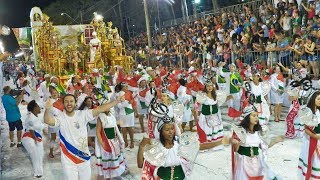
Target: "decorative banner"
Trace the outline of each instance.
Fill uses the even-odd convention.
[[[26,48],[31,46],[32,44],[32,38],[31,31],[31,27],[25,27],[23,28],[12,28],[13,31],[20,47],[21,48]]]

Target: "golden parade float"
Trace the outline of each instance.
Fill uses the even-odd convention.
[[[33,57],[31,58],[35,63],[37,70],[43,70],[53,75],[57,75],[64,85],[71,74],[78,75],[85,73],[91,73],[93,69],[102,69],[106,70],[117,65],[122,66],[127,71],[131,70],[134,63],[132,57],[126,56],[125,45],[124,41],[119,34],[118,29],[113,27],[112,22],[108,22],[106,26],[101,15],[94,14],[93,18],[90,24],[80,25],[62,25],[54,26],[50,19],[50,17],[43,13],[38,7],[33,7],[30,14],[31,31],[25,28],[19,28],[13,29],[19,43],[20,42],[24,42],[27,36],[31,36],[30,48],[32,43],[33,53]],[[29,33],[29,35],[23,35]]]

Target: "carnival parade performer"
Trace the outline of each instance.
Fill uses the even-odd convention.
[[[148,107],[146,103],[146,93],[147,93],[149,89],[147,87],[147,80],[146,78],[142,76],[138,81],[138,86],[139,86],[137,91],[138,91],[136,98],[138,103],[137,104],[137,108],[139,117],[139,121],[142,133],[143,132],[145,132],[144,125],[144,119],[147,114],[147,111]]]
[[[303,135],[304,129],[304,124],[302,124],[299,118],[298,114],[299,110],[305,106],[306,106],[306,99],[307,99],[306,95],[308,95],[304,85],[308,80],[308,85],[312,85],[312,81],[308,79],[307,74],[307,69],[303,67],[302,63],[299,61],[295,63],[295,67],[291,69],[284,67],[280,62],[279,64],[282,69],[292,75],[291,81],[289,81],[286,91],[288,95],[288,98],[291,103],[289,110],[286,117],[287,130],[285,134],[286,137],[291,139],[296,137],[300,139]]]
[[[270,95],[271,99],[271,103],[275,105],[274,110],[275,122],[278,122],[282,120],[280,116],[281,116],[282,106],[284,98],[284,94],[283,96],[285,85],[285,79],[282,74],[280,66],[277,65],[274,69],[274,74],[271,75],[270,84],[271,82],[271,91]]]
[[[193,97],[192,99],[191,91],[186,87],[187,83],[185,79],[181,78],[182,79],[179,79],[180,86],[177,91],[177,95],[178,99],[184,106],[183,114],[182,119],[182,131],[185,131],[185,127],[187,123],[189,121],[190,131],[192,131],[194,117],[192,113],[192,110],[194,106]]]
[[[45,81],[41,82],[39,88],[38,87],[38,92],[40,97],[43,98],[44,101],[48,101],[47,100],[50,96],[49,88],[50,82],[50,78],[52,77],[48,74],[44,74],[46,75],[44,77]]]
[[[199,135],[199,139],[201,144],[204,143],[217,141],[221,140],[224,136],[223,126],[222,122],[221,113],[219,113],[220,109],[220,107],[227,99],[227,94],[225,93],[219,93],[219,99],[218,101],[218,96],[211,79],[208,79],[206,83],[205,84],[204,92],[198,95],[196,101],[201,104],[200,105],[200,113],[199,120],[197,124],[197,131]],[[217,150],[223,148],[223,146],[218,146],[213,149],[213,150]],[[231,94],[228,98],[232,98]]]
[[[91,178],[90,156],[87,141],[87,123],[94,120],[94,116],[95,117],[121,102],[124,101],[124,96],[119,96],[115,101],[99,106],[92,110],[75,110],[76,104],[76,99],[74,95],[68,94],[63,97],[64,111],[60,113],[54,118],[50,113],[52,106],[50,100],[45,103],[45,107],[44,122],[51,126],[59,126],[60,145],[62,153],[61,157],[62,167],[65,177],[64,179],[71,180],[77,179],[81,179],[86,180]]]
[[[227,85],[226,90],[229,94],[233,96],[233,98],[228,101],[229,110],[228,113],[229,116],[235,118],[239,117],[239,116],[241,112],[240,106],[241,102],[241,98],[242,92],[240,87],[242,86],[243,81],[239,73],[237,72],[236,71],[236,67],[233,63],[229,65],[229,68],[230,72],[224,72],[222,68],[227,63],[223,62],[219,64],[220,72],[219,72],[222,77],[226,78]]]
[[[38,116],[41,112],[39,105],[34,101],[36,100],[31,100],[27,106],[27,108],[29,112],[26,119],[25,124],[25,133],[23,134],[22,141],[23,146],[25,147],[31,159],[34,173],[34,177],[41,178],[43,175],[43,161],[44,151],[42,139],[42,132],[45,126],[44,125],[42,121],[42,116]]]
[[[156,139],[152,140],[148,138],[144,138],[140,143],[137,157],[138,167],[142,168],[145,162],[147,162],[156,167],[152,175],[154,179],[162,179],[166,180],[175,179],[179,180],[188,179],[192,172],[192,162],[193,157],[185,157],[179,156],[179,147],[183,146],[190,151],[194,152],[196,147],[199,150],[209,149],[222,144],[228,142],[228,138],[221,139],[220,141],[212,142],[207,143],[199,145],[197,137],[195,133],[187,132],[187,136],[181,137],[179,143],[176,139],[176,127],[173,119],[169,117],[167,113],[169,111],[165,105],[153,104],[152,114],[159,114],[157,128],[160,134],[159,140]],[[186,139],[189,143],[184,144],[182,139]],[[166,112],[160,114],[158,113],[161,106],[161,112]],[[156,158],[161,154],[162,158]],[[196,152],[191,154],[197,154]]]
[[[234,130],[232,142],[233,146],[232,149],[235,153],[232,154],[232,169],[233,179],[236,180],[264,179],[274,179],[277,177],[275,175],[268,166],[265,161],[265,157],[267,149],[277,143],[283,140],[281,137],[278,137],[269,141],[267,137],[263,134],[263,130],[259,122],[259,118],[258,114],[254,105],[250,105],[245,107],[243,111],[243,116],[245,117],[240,124],[240,127],[234,126],[233,130]]]
[[[261,126],[267,125],[269,121],[270,116],[270,112],[269,110],[270,108],[267,101],[267,96],[270,90],[268,87],[270,87],[269,83],[267,82],[263,82],[260,76],[260,73],[256,72],[254,73],[253,74],[252,81],[250,82],[251,94],[254,95],[255,102],[254,102],[257,106],[259,114],[259,122]],[[266,85],[263,83],[267,83],[267,89],[264,87],[262,86]]]
[[[320,168],[319,145],[320,135],[320,110],[319,112],[320,104],[320,91],[315,91],[310,95],[310,99],[307,104],[307,107],[300,110],[298,114],[300,119],[305,125],[305,133],[302,139],[302,143],[298,167],[299,171],[298,176],[299,179],[320,179],[320,172],[316,170]]]
[[[299,138],[303,137],[303,133],[305,130],[304,125],[301,121],[298,115],[300,109],[304,108],[306,106],[304,102],[305,97],[304,96],[306,95],[301,83],[302,83],[306,80],[309,81],[306,79],[301,79],[303,80],[292,81],[287,88],[287,92],[288,96],[289,99],[292,103],[287,114],[286,119],[287,130],[285,134],[286,137],[291,139],[296,137]],[[311,80],[310,83],[311,85]]]
[[[97,159],[97,164],[98,174],[106,179],[107,178],[113,178],[121,176],[128,169],[126,161],[124,157],[124,152],[123,154],[124,146],[124,141],[121,133],[118,128],[117,123],[115,118],[111,112],[107,111],[108,112],[102,113],[98,116],[97,124],[96,137],[95,143],[96,145],[95,151]]]
[[[97,122],[97,118],[96,118],[92,121],[88,122],[88,144],[93,150],[94,152],[95,146],[96,128]],[[78,110],[82,110],[93,109],[96,107],[93,102],[93,98],[88,96],[83,100],[83,101]]]
[[[55,87],[53,83],[51,87],[51,84],[49,87],[49,91],[51,95],[49,99],[53,106],[50,111],[52,116],[57,116],[62,110],[63,112],[63,103],[61,98],[59,98],[59,94]],[[49,156],[52,160],[54,157],[54,150],[56,138],[59,129],[58,127],[48,126],[48,132],[50,135],[50,149]]]
[[[137,114],[136,109],[137,104],[132,95],[132,92],[128,90],[128,85],[125,83],[121,83],[120,86],[121,91],[116,95],[119,97],[125,96],[125,101],[121,102],[122,103],[117,104],[117,108],[119,108],[120,128],[121,126],[123,136],[125,143],[125,147],[127,147],[128,146],[127,133],[129,133],[130,139],[130,149],[134,148],[134,140],[133,142],[134,133],[133,131],[135,114]]]
[[[68,83],[67,92],[70,94],[74,94],[76,90],[77,91],[78,90],[79,92],[82,88],[82,85],[79,80],[79,77],[77,75],[73,75],[72,77],[71,75],[71,80],[69,84]]]

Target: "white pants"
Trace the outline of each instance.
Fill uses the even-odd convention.
[[[91,178],[91,169],[90,160],[82,163],[80,164],[75,164],[68,159],[68,158],[63,155],[65,154],[61,154],[61,158],[62,166],[64,172],[65,178],[63,179],[68,180],[90,180]]]
[[[43,176],[43,159],[44,153],[43,146],[43,142],[39,142],[35,143],[35,140],[31,138],[27,137],[23,137],[25,138],[22,138],[22,143],[25,148],[30,156],[32,163],[34,172],[34,176]]]

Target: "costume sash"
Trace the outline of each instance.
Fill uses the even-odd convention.
[[[112,151],[111,144],[110,146],[109,141],[105,131],[103,127],[101,125],[101,134],[102,144],[103,142],[102,146],[105,151],[111,153]]]
[[[60,131],[59,130],[60,141],[60,145],[61,149],[65,156],[69,158],[70,160],[76,164],[79,164],[89,160],[90,159],[90,155],[84,152],[83,152],[75,147],[73,145],[66,141],[65,137],[62,135]]]
[[[27,137],[31,138],[37,141],[38,142],[42,142],[42,137],[38,132],[34,131],[35,139],[34,138],[31,132],[30,131],[26,131],[23,135],[22,138]]]
[[[156,180],[156,178],[154,176],[154,172],[156,168],[156,167],[151,164],[147,161],[144,161],[143,167],[142,170],[142,180]]]
[[[294,119],[297,115],[300,107],[298,100],[294,100],[293,103],[293,107],[289,113],[288,114],[286,118],[287,126],[287,131],[285,135],[287,136],[285,137],[293,138],[295,133],[294,123]]]
[[[207,142],[207,135],[206,134],[202,129],[199,124],[199,122],[196,122],[197,130],[197,131],[199,138],[200,143],[204,143]]]
[[[152,118],[150,114],[148,120],[148,132],[147,130],[149,138],[154,139],[155,137],[153,129],[154,129],[153,124],[154,122],[150,119]]]

